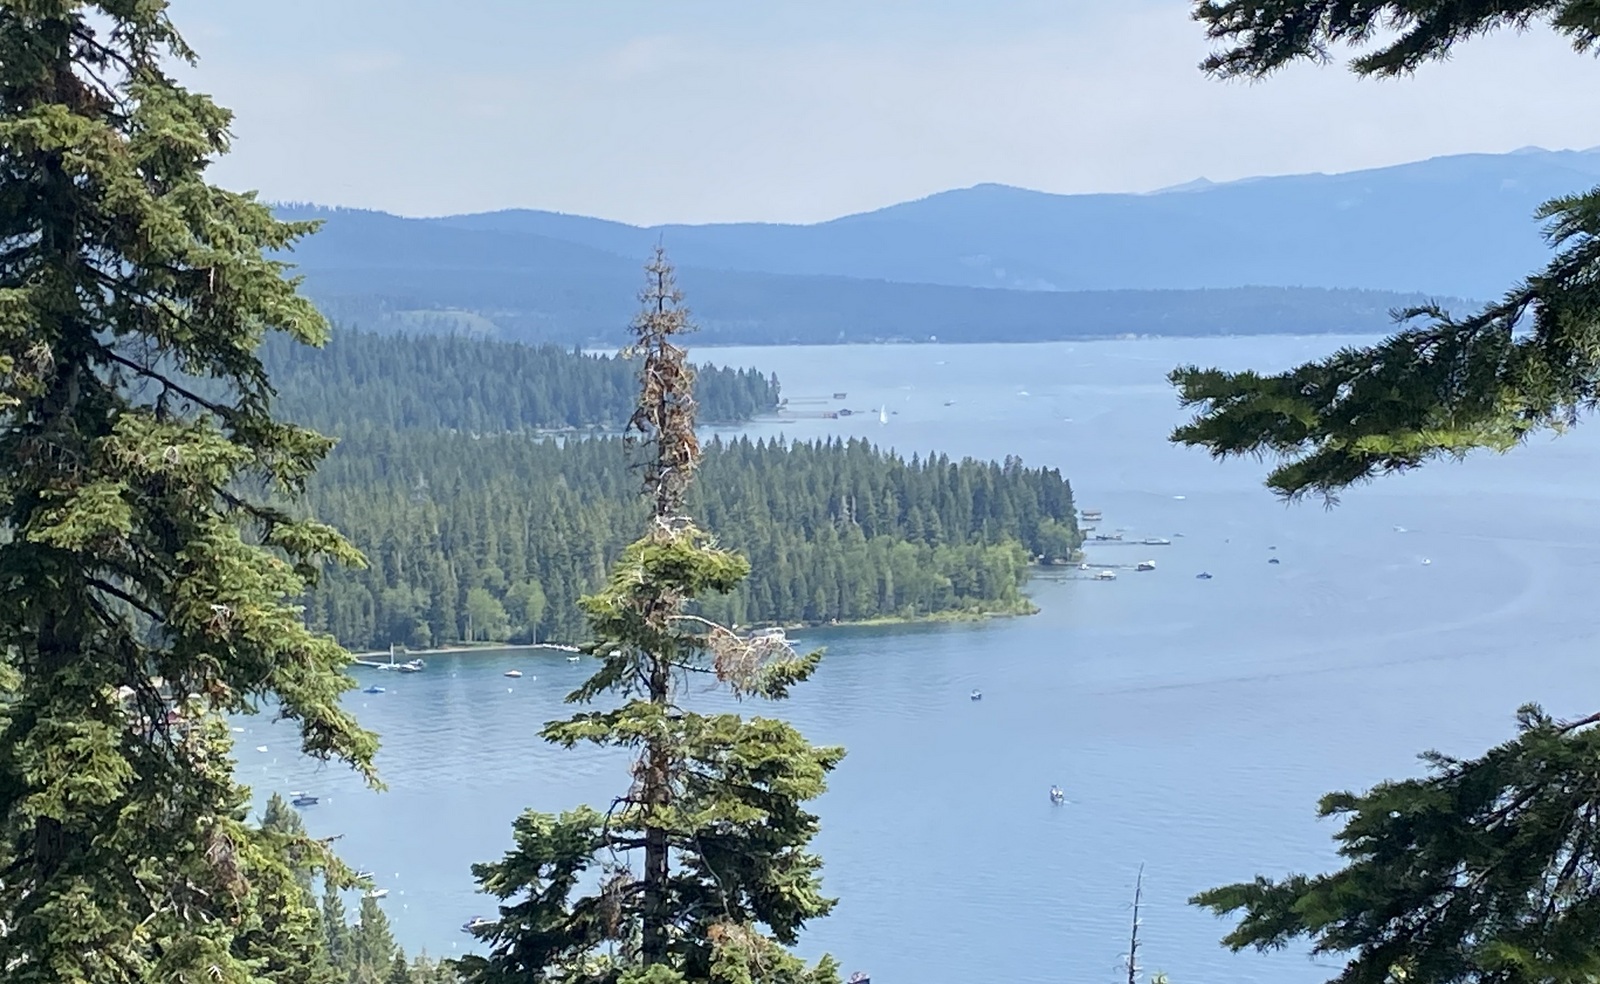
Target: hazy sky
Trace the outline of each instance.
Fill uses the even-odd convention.
[[[1341,66],[1301,67],[1258,84],[1212,82],[1195,68],[1208,46],[1182,0],[274,0],[174,0],[174,17],[203,60],[185,79],[237,111],[235,152],[215,172],[219,181],[273,198],[375,208],[414,216],[529,206],[643,223],[745,220],[814,221],[985,181],[1059,192],[1142,191],[1195,179],[1354,169],[1449,153],[1600,146],[1600,115],[1592,111],[1600,65],[1543,31],[1476,41],[1409,81],[1358,81]]]

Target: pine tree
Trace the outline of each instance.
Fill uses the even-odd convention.
[[[255,974],[276,984],[343,984],[345,978],[331,963],[321,917],[313,901],[313,876],[325,865],[323,848],[309,839],[299,813],[275,792],[270,798],[259,829],[264,849],[275,852],[286,862],[293,881],[283,877],[284,871],[275,871],[273,880],[259,879],[255,887],[265,902],[260,925],[240,948],[257,962]]]
[[[319,920],[324,935],[325,949],[329,962],[335,969],[342,980],[348,980],[354,972],[353,944],[352,935],[339,887],[332,878],[325,878]]]
[[[1332,874],[1240,883],[1203,893],[1192,900],[1219,913],[1243,913],[1226,945],[1272,949],[1307,938],[1318,953],[1353,955],[1337,980],[1365,984],[1593,982],[1600,970],[1600,715],[1560,724],[1530,705],[1519,712],[1519,736],[1475,760],[1425,755],[1433,774],[1421,779],[1384,783],[1363,794],[1337,793],[1323,798],[1321,813],[1346,821],[1337,837],[1346,866]],[[1459,319],[1432,307],[1404,313],[1411,324],[1377,347],[1350,350],[1273,376],[1185,368],[1172,374],[1185,403],[1203,408],[1174,438],[1221,456],[1262,452],[1289,459],[1269,476],[1269,485],[1289,498],[1315,492],[1330,499],[1355,482],[1479,448],[1509,449],[1536,430],[1569,425],[1600,396],[1600,194],[1600,189],[1548,203],[1539,214],[1558,253],[1548,266],[1475,315]],[[1600,44],[1600,7],[1583,0],[1523,0],[1506,3],[1332,3],[1325,0],[1203,0],[1195,9],[1214,40],[1229,42],[1203,65],[1218,76],[1260,78],[1297,60],[1323,61],[1338,43],[1366,48],[1351,66],[1360,75],[1398,76],[1449,55],[1457,42],[1504,27],[1546,22],[1584,52]]]
[[[358,919],[351,932],[350,943],[351,984],[381,984],[390,972],[396,959],[403,960],[392,934],[387,917],[376,899],[365,895],[361,902]]]
[[[633,784],[605,813],[586,807],[556,816],[527,812],[514,823],[515,847],[498,863],[474,866],[482,887],[504,901],[498,921],[480,932],[494,946],[490,957],[463,960],[466,978],[478,984],[536,981],[727,982],[826,982],[838,979],[831,959],[809,968],[786,950],[807,920],[827,914],[834,903],[820,893],[820,860],[806,849],[819,823],[802,805],[822,792],[843,751],[811,746],[786,722],[728,714],[704,715],[681,706],[682,683],[691,676],[712,678],[739,696],[779,698],[813,671],[821,655],[798,656],[780,641],[744,639],[692,611],[695,598],[730,591],[750,569],[744,559],[718,548],[685,512],[684,501],[701,454],[694,432],[693,378],[676,338],[690,327],[669,265],[659,249],[651,262],[632,355],[642,357],[640,398],[630,426],[635,444],[644,446],[643,491],[650,508],[647,531],[617,561],[603,590],[583,600],[601,667],[568,701],[586,704],[609,694],[623,701],[615,710],[585,712],[545,726],[546,739],[570,747],[584,741],[634,752]],[[597,893],[573,899],[574,891],[585,878],[599,882]]]
[[[1273,375],[1184,367],[1171,374],[1183,404],[1200,408],[1195,421],[1176,430],[1174,440],[1209,449],[1216,456],[1268,454],[1286,460],[1269,475],[1269,486],[1288,497],[1315,494],[1330,498],[1356,482],[1478,449],[1508,450],[1537,431],[1566,428],[1600,400],[1600,299],[1594,286],[1600,271],[1600,188],[1547,203],[1538,214],[1556,254],[1546,268],[1513,287],[1500,301],[1464,318],[1426,305],[1401,313],[1402,329],[1378,346],[1352,349]],[[1359,75],[1384,77],[1410,74],[1428,61],[1447,57],[1458,42],[1493,30],[1542,22],[1570,37],[1577,51],[1594,51],[1600,42],[1600,7],[1588,0],[1439,3],[1402,0],[1353,4],[1313,0],[1202,0],[1195,9],[1211,38],[1229,43],[1205,61],[1203,68],[1222,77],[1260,78],[1299,60],[1323,61],[1336,44],[1366,49],[1351,65]]]
[[[307,753],[349,761],[370,775],[374,742],[339,705],[346,656],[332,640],[308,633],[293,602],[322,561],[359,562],[359,555],[327,526],[296,518],[266,501],[298,492],[330,443],[273,418],[272,390],[255,352],[268,331],[315,343],[326,324],[266,252],[285,249],[311,227],[277,222],[262,203],[206,184],[205,168],[227,148],[230,114],[172,81],[165,65],[194,59],[160,1],[0,3],[0,523],[0,652],[5,653],[8,714],[0,740],[1,966],[11,984],[254,979],[252,947],[285,899],[270,894],[293,875],[250,824],[219,715],[250,711],[266,701],[299,725]]]
[[[1334,873],[1237,884],[1204,892],[1193,901],[1222,914],[1243,911],[1242,923],[1224,940],[1231,949],[1278,949],[1297,938],[1310,938],[1315,953],[1354,954],[1338,981],[1389,984],[1593,982],[1600,973],[1600,771],[1600,715],[1562,724],[1531,705],[1519,711],[1519,736],[1475,760],[1459,760],[1433,753],[1423,756],[1433,773],[1423,778],[1384,783],[1363,794],[1337,793],[1323,798],[1321,815],[1344,818],[1344,827],[1336,836],[1347,865]]]

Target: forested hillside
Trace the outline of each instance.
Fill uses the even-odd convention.
[[[644,506],[622,442],[610,438],[558,441],[503,434],[466,439],[445,433],[368,428],[349,432],[312,487],[308,503],[318,516],[339,526],[368,554],[368,570],[333,572],[308,601],[309,619],[351,647],[422,646],[462,640],[575,641],[584,631],[575,600],[598,585],[606,567],[644,522]],[[755,573],[735,594],[708,604],[704,613],[729,622],[816,622],[1028,609],[1020,590],[1030,556],[1069,557],[1080,541],[1070,487],[1056,470],[1024,468],[1016,459],[1003,464],[895,457],[859,440],[795,444],[711,441],[690,506],[705,527],[751,559]]]
[[[316,349],[274,336],[263,346],[263,359],[279,391],[278,408],[286,417],[335,434],[371,426],[398,429],[440,429],[482,434],[597,426],[619,431],[633,410],[637,392],[637,363],[617,357],[585,355],[554,345],[535,346],[451,335],[381,335],[340,327],[325,348]],[[740,422],[775,409],[779,399],[779,382],[752,369],[736,370],[709,365],[698,368],[696,390],[701,420],[710,423]]]

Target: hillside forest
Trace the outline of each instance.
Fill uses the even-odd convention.
[[[306,600],[309,622],[351,648],[424,647],[461,642],[582,642],[585,630],[577,599],[592,591],[645,517],[629,455],[618,438],[607,435],[552,437],[529,432],[555,428],[619,429],[635,401],[634,361],[465,337],[389,336],[338,330],[326,349],[274,346],[267,353],[287,416],[321,428],[341,442],[312,481],[303,507],[349,536],[368,558],[365,569],[331,568]],[[803,624],[1015,613],[1032,610],[1021,590],[1030,562],[1069,560],[1080,544],[1070,484],[1055,470],[935,456],[903,458],[858,439],[814,443],[711,438],[690,505],[723,544],[749,557],[755,573],[732,594],[706,599],[703,615],[734,624]],[[704,420],[737,421],[773,407],[779,382],[752,370],[699,369]]]

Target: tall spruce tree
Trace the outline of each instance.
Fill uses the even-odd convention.
[[[404,958],[394,939],[388,920],[377,899],[364,894],[358,913],[358,920],[350,935],[350,948],[352,971],[350,978],[351,984],[382,984],[391,973],[397,959],[403,962]]]
[[[5,0],[0,5],[0,643],[5,706],[0,757],[0,974],[11,984],[261,981],[281,954],[280,929],[300,933],[305,913],[281,840],[247,823],[248,796],[233,778],[230,735],[219,717],[269,704],[299,726],[307,753],[350,762],[370,775],[375,743],[340,706],[346,656],[331,640],[307,632],[294,601],[319,563],[360,558],[333,530],[263,503],[299,490],[330,442],[272,417],[270,385],[255,352],[268,331],[315,343],[325,323],[266,252],[287,248],[310,227],[276,222],[265,205],[206,183],[207,164],[227,149],[229,113],[172,81],[164,66],[194,59],[159,0]]]
[[[1345,820],[1337,837],[1346,866],[1332,874],[1255,880],[1202,893],[1193,901],[1223,914],[1243,913],[1226,945],[1272,949],[1306,938],[1318,953],[1351,955],[1337,981],[1365,984],[1594,982],[1600,974],[1600,714],[1561,724],[1531,705],[1520,710],[1518,736],[1476,760],[1458,760],[1430,753],[1428,776],[1325,797],[1321,813]],[[1201,410],[1174,438],[1224,456],[1261,452],[1287,459],[1269,478],[1270,486],[1289,498],[1311,493],[1331,498],[1355,482],[1479,448],[1508,449],[1538,429],[1571,425],[1600,395],[1600,194],[1600,188],[1549,203],[1540,212],[1556,254],[1551,263],[1484,310],[1460,319],[1436,308],[1404,312],[1407,326],[1377,347],[1354,349],[1273,376],[1185,368],[1172,374],[1184,402]],[[1352,66],[1361,75],[1397,76],[1447,56],[1458,42],[1501,28],[1548,24],[1584,53],[1600,44],[1600,6],[1583,0],[1337,2],[1333,0],[1231,0],[1196,3],[1196,15],[1223,46],[1203,68],[1224,77],[1262,77],[1298,60],[1324,61],[1336,44],[1364,49]]]
[[[827,914],[834,903],[820,893],[820,860],[807,849],[819,823],[802,805],[821,793],[843,750],[811,746],[796,729],[779,720],[699,713],[680,704],[688,679],[711,679],[742,697],[780,698],[814,671],[821,653],[799,656],[778,638],[747,639],[693,612],[696,597],[729,590],[749,572],[746,560],[723,550],[685,513],[684,500],[701,453],[694,431],[693,375],[677,339],[691,327],[669,264],[659,249],[650,263],[631,355],[642,357],[640,398],[629,428],[635,443],[644,447],[643,492],[651,507],[647,531],[618,560],[604,589],[583,601],[595,638],[600,669],[567,699],[585,705],[607,696],[621,704],[546,725],[545,739],[569,747],[584,741],[633,753],[633,784],[603,812],[586,807],[556,816],[528,811],[514,823],[515,846],[502,861],[473,868],[483,888],[501,899],[500,919],[478,933],[493,946],[489,957],[462,960],[461,971],[474,984],[525,982],[693,982],[821,984],[838,979],[829,957],[810,968],[786,950],[807,920]]]

